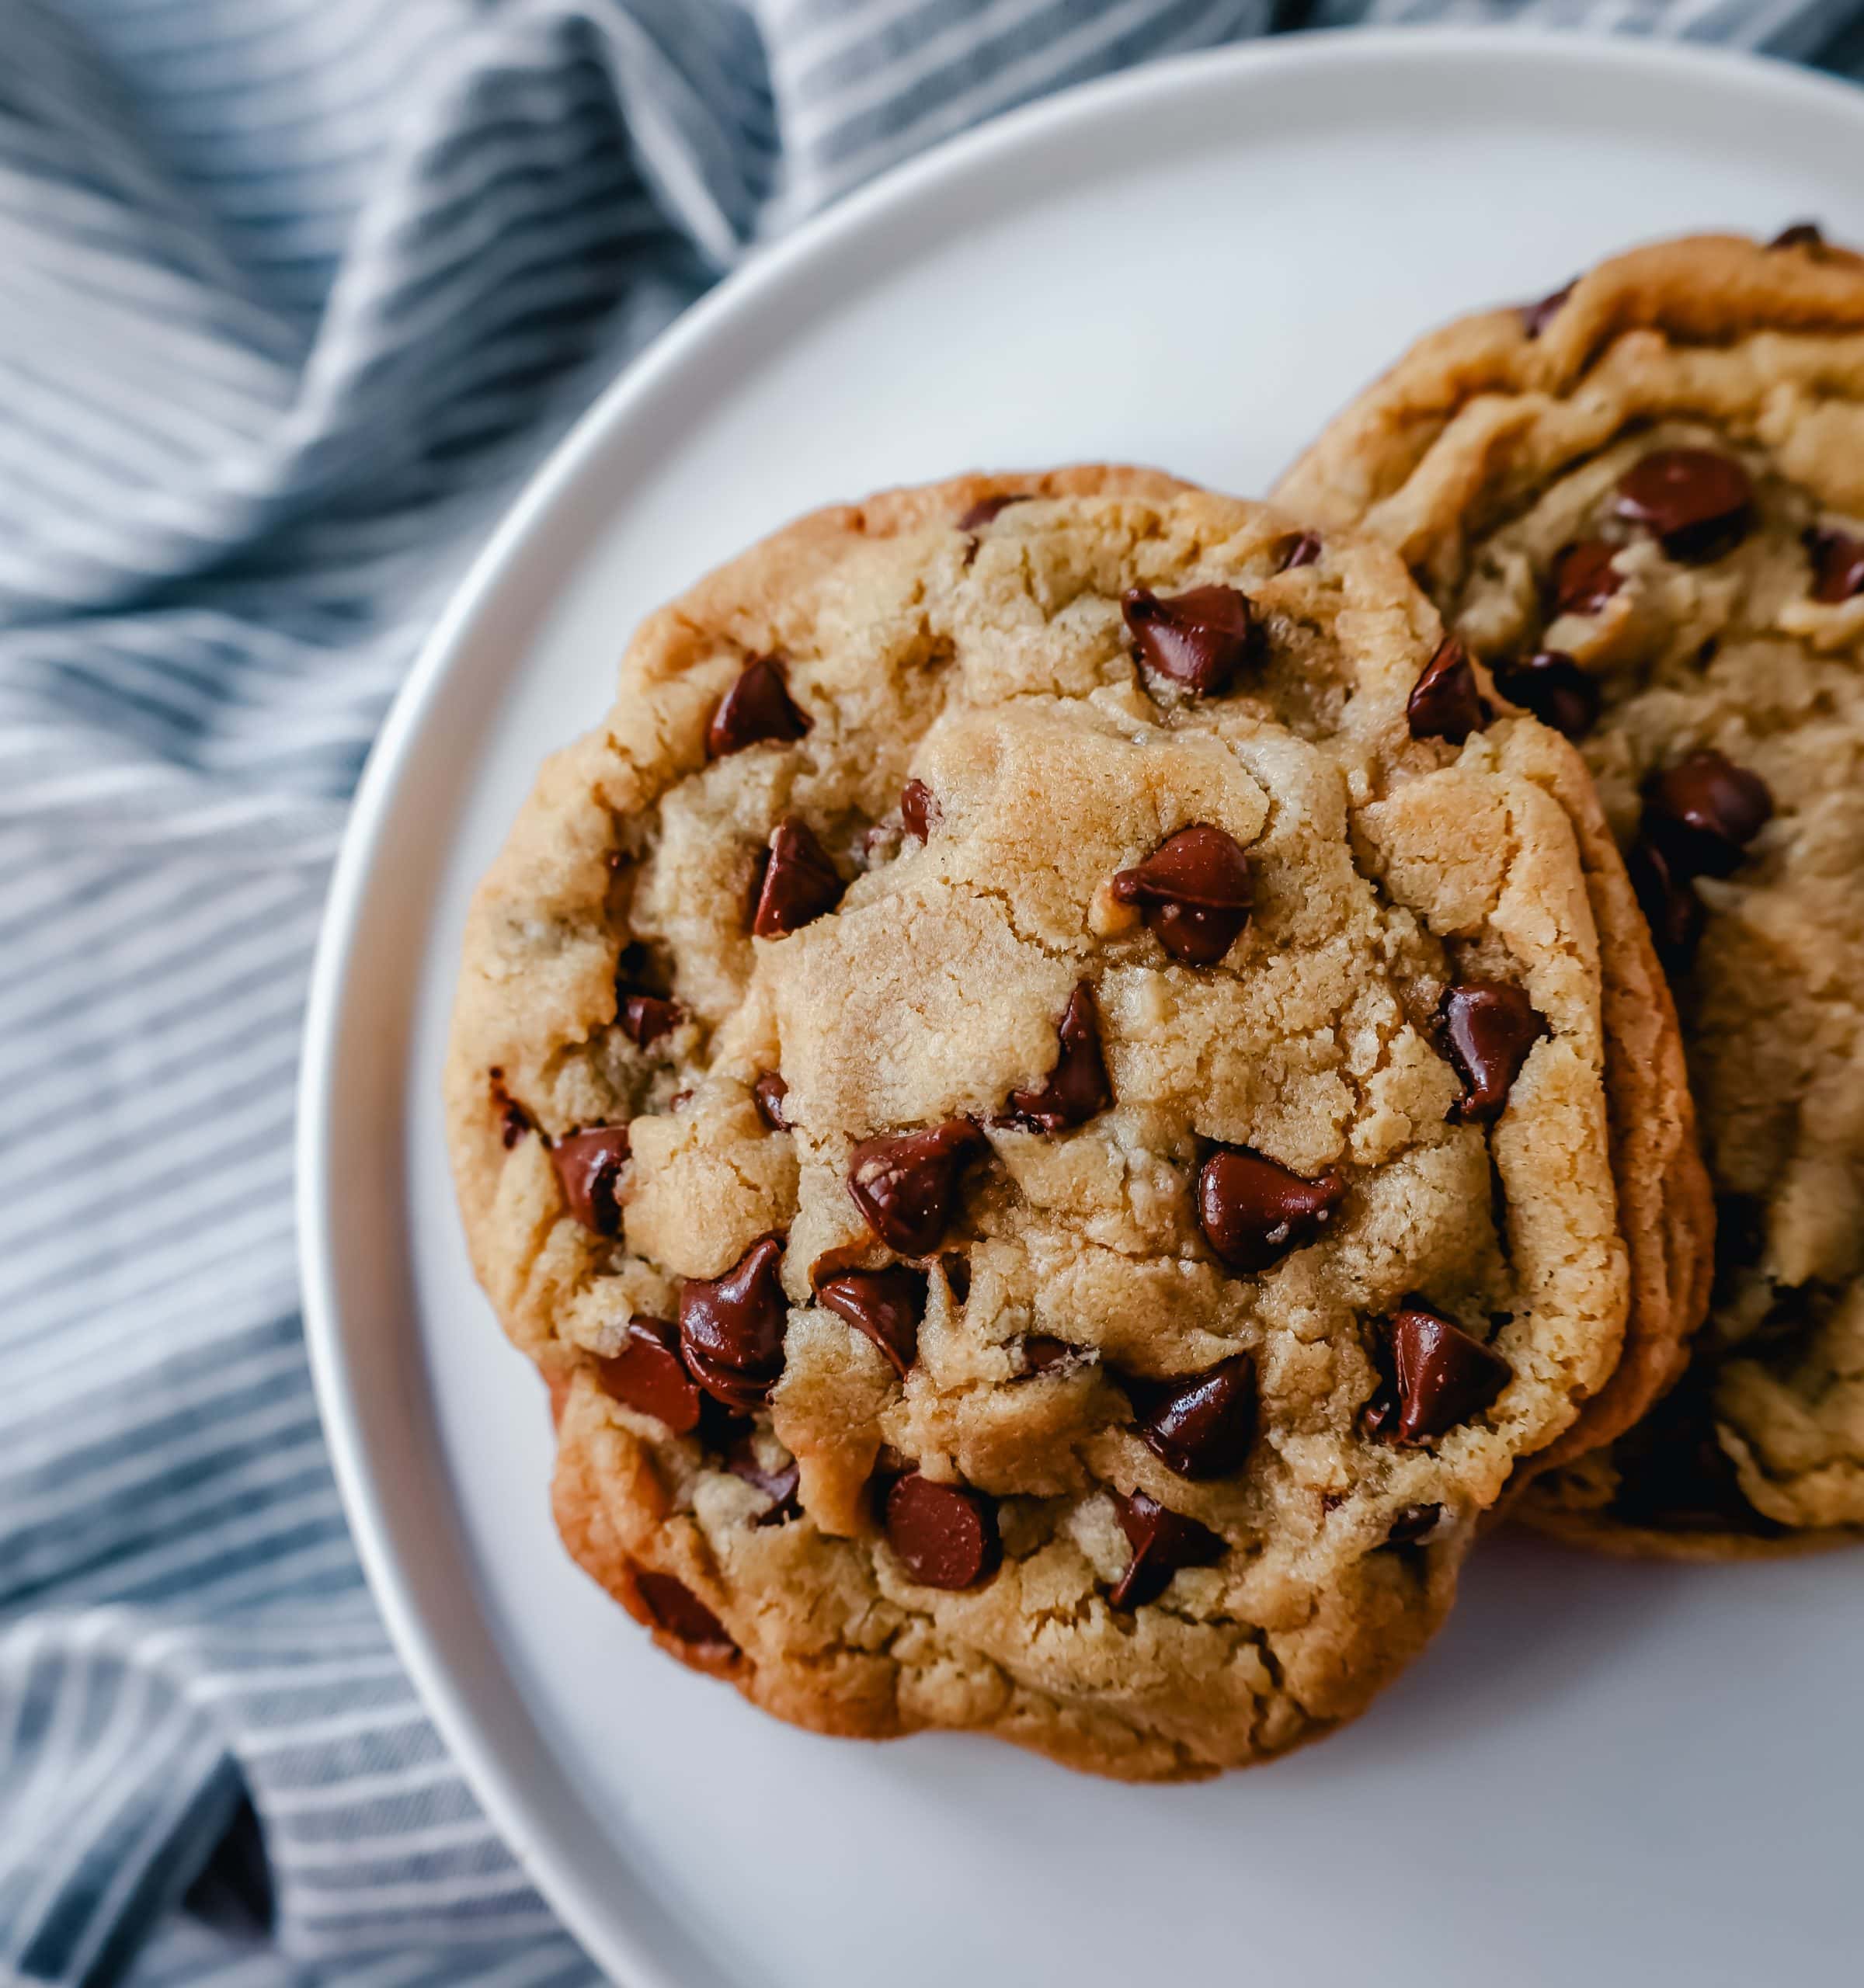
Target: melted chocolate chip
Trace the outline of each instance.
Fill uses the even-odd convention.
[[[1172,956],[1195,965],[1213,964],[1229,951],[1247,924],[1254,898],[1248,856],[1226,832],[1206,824],[1195,824],[1172,835],[1136,867],[1118,872],[1111,881],[1111,893],[1118,902],[1139,906],[1146,926]]]
[[[1462,645],[1452,636],[1443,640],[1417,679],[1407,700],[1407,714],[1410,733],[1414,739],[1438,738],[1459,746],[1472,732],[1484,728],[1492,713],[1480,692],[1473,664]]]
[[[776,1471],[767,1470],[760,1462],[753,1440],[748,1435],[740,1437],[725,1455],[726,1469],[761,1493],[770,1502],[770,1508],[756,1521],[760,1526],[779,1523],[798,1511],[799,1467],[794,1459]]]
[[[760,1115],[770,1128],[780,1131],[788,1129],[783,1108],[788,1087],[781,1076],[772,1071],[759,1075],[753,1086],[753,1100]]]
[[[1536,302],[1518,308],[1525,335],[1530,340],[1538,339],[1570,297],[1577,282],[1576,279]]]
[[[622,1168],[630,1155],[628,1128],[619,1124],[588,1128],[562,1135],[551,1143],[551,1159],[571,1213],[577,1220],[600,1235],[613,1236],[621,1227],[617,1193]]]
[[[1018,503],[1032,501],[1030,493],[1011,492],[982,499],[972,505],[956,520],[955,528],[961,532],[975,532],[989,526],[1007,509]]]
[[[789,742],[801,739],[810,729],[811,721],[791,698],[781,669],[773,658],[760,657],[750,662],[718,705],[708,728],[708,756],[715,759],[737,752],[752,745],[770,741]]]
[[[1222,1557],[1228,1545],[1222,1537],[1197,1521],[1160,1504],[1142,1490],[1135,1489],[1129,1496],[1111,1492],[1116,1512],[1132,1552],[1128,1564],[1108,1596],[1111,1606],[1118,1609],[1135,1609],[1158,1598],[1179,1568],[1210,1564]]]
[[[1450,987],[1441,998],[1438,1013],[1452,1063],[1465,1086],[1464,1094],[1448,1114],[1454,1123],[1490,1122],[1501,1114],[1511,1086],[1534,1044],[1546,1032],[1546,1026],[1524,989],[1506,982],[1474,982]]]
[[[1503,695],[1571,740],[1588,735],[1597,720],[1601,702],[1599,683],[1570,655],[1557,651],[1541,651],[1519,662],[1498,665],[1494,671],[1497,684]]]
[[[680,1360],[676,1329],[666,1322],[638,1315],[631,1321],[620,1350],[614,1355],[596,1358],[595,1367],[601,1387],[612,1399],[638,1412],[659,1420],[674,1434],[690,1434],[699,1423],[701,1406],[700,1392]]]
[[[1719,452],[1697,448],[1658,450],[1640,460],[1619,481],[1616,504],[1619,515],[1652,532],[1671,558],[1701,564],[1722,557],[1744,537],[1753,517],[1754,491],[1747,471],[1737,461]]]
[[[1122,598],[1122,613],[1139,657],[1148,666],[1195,696],[1213,696],[1224,691],[1257,646],[1258,637],[1250,603],[1244,595],[1228,586],[1205,585],[1174,596],[1159,596],[1142,588],[1130,589]]]
[[[927,1282],[926,1274],[899,1267],[878,1271],[844,1272],[826,1280],[816,1290],[816,1300],[867,1337],[888,1360],[902,1380],[916,1358],[919,1329],[926,1303]]]
[[[961,1590],[975,1585],[994,1570],[1000,1555],[994,1502],[981,1493],[960,1486],[937,1482],[912,1472],[896,1479],[888,1493],[885,1506],[885,1529],[889,1542],[913,1580],[921,1585],[945,1590]]]
[[[1655,776],[1647,787],[1643,828],[1645,838],[1662,849],[1678,875],[1727,876],[1740,865],[1747,847],[1774,814],[1772,792],[1761,777],[1713,749],[1700,749]]]
[[[1323,541],[1319,533],[1311,531],[1304,531],[1290,541],[1284,551],[1277,569],[1284,572],[1316,564],[1323,552]]]
[[[1092,986],[1084,980],[1075,988],[1058,1026],[1059,1055],[1049,1076],[1041,1086],[1013,1090],[1009,1099],[1008,1118],[1050,1134],[1080,1124],[1107,1107],[1111,1100]]]
[[[1546,590],[1546,611],[1549,619],[1564,614],[1589,615],[1597,613],[1622,586],[1625,577],[1612,563],[1618,547],[1602,540],[1588,539],[1568,544],[1554,555]]]
[[[1233,1270],[1250,1273],[1264,1270],[1292,1250],[1313,1242],[1345,1194],[1347,1184],[1339,1174],[1329,1170],[1310,1182],[1251,1149],[1219,1150],[1205,1162],[1197,1179],[1197,1211],[1199,1227],[1216,1253]]]
[[[1706,918],[1705,909],[1688,876],[1677,873],[1662,848],[1641,836],[1626,857],[1627,874],[1651,934],[1654,946],[1666,973],[1673,975],[1685,968],[1699,942]]]
[[[1820,225],[1807,220],[1789,224],[1765,245],[1771,250],[1782,250],[1797,248],[1821,248],[1825,246],[1825,239]]]
[[[941,818],[941,811],[934,795],[924,782],[916,778],[909,780],[902,790],[900,803],[902,825],[906,833],[923,843],[928,841],[931,832]]]
[[[1066,1371],[1085,1362],[1087,1356],[1083,1350],[1061,1338],[1045,1334],[1031,1334],[1021,1341],[1024,1376],[1039,1376],[1059,1370]]]
[[[763,858],[753,902],[750,929],[757,937],[774,937],[791,933],[833,909],[839,902],[844,888],[841,878],[809,825],[798,816],[787,817],[773,832],[768,850]]]
[[[958,1117],[925,1130],[866,1140],[853,1148],[847,1179],[850,1194],[878,1239],[902,1256],[923,1257],[934,1254],[952,1218],[962,1169],[984,1149],[983,1138],[969,1121]]]
[[[1400,1507],[1393,1516],[1383,1545],[1389,1548],[1413,1545],[1435,1529],[1443,1517],[1443,1507],[1438,1503],[1418,1503]]]
[[[1513,1375],[1506,1360],[1449,1320],[1420,1305],[1409,1305],[1384,1325],[1393,1373],[1392,1392],[1368,1410],[1366,1422],[1373,1432],[1413,1445],[1442,1434],[1495,1402]]]
[[[1822,603],[1834,604],[1854,597],[1864,590],[1864,541],[1841,531],[1815,527],[1808,529],[1803,537],[1814,569],[1814,599]]]
[[[487,1072],[492,1106],[500,1116],[500,1140],[504,1150],[511,1151],[533,1128],[530,1114],[511,1097],[503,1083],[504,1070],[495,1066]]]
[[[729,1652],[736,1649],[732,1639],[714,1614],[679,1580],[670,1576],[645,1569],[636,1569],[635,1577],[637,1592],[659,1628],[692,1646]]]
[[[676,1002],[642,991],[617,989],[617,1024],[624,1034],[644,1050],[661,1037],[672,1032],[683,1017],[683,1010]]]
[[[1254,1359],[1247,1353],[1235,1355],[1203,1373],[1158,1382],[1130,1381],[1126,1384],[1138,1413],[1135,1432],[1169,1468],[1188,1479],[1201,1480],[1231,1475],[1241,1468],[1254,1441],[1257,1427],[1257,1391]]]
[[[768,1234],[756,1241],[730,1270],[715,1280],[688,1279],[682,1284],[679,1304],[681,1350],[689,1369],[700,1384],[727,1406],[742,1413],[765,1399],[781,1371],[788,1304],[777,1273],[784,1246],[779,1237]]]

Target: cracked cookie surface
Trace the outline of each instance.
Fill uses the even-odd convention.
[[[1521,1509],[1547,1529],[1622,1550],[1733,1556],[1842,1541],[1864,1526],[1864,262],[1798,228],[1768,247],[1735,237],[1699,238],[1631,252],[1528,311],[1487,312],[1428,338],[1339,419],[1283,482],[1282,496],[1325,520],[1370,529],[1398,549],[1506,690],[1578,736],[1672,972],[1720,1219],[1714,1296],[1685,1378],[1639,1428],[1531,1486]]]
[[[555,1513],[571,1552],[675,1653],[812,1729],[879,1737],[936,1726],[986,1730],[1079,1767],[1132,1778],[1189,1778],[1265,1758],[1355,1715],[1441,1621],[1479,1517],[1612,1380],[1631,1284],[1609,1151],[1598,903],[1629,901],[1571,749],[1530,718],[1500,714],[1392,554],[1142,472],[1093,468],[908,490],[805,518],[701,582],[636,634],[607,724],[549,763],[471,911],[448,1070],[449,1135],[474,1263],[508,1331],[550,1378],[559,1423]]]

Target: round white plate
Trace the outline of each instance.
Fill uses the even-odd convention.
[[[1807,214],[1864,238],[1864,96],[1796,71],[1644,45],[1416,31],[1299,39],[1146,70],[1035,107],[904,169],[761,258],[690,315],[600,402],[514,510],[417,666],[369,767],[336,882],[314,994],[303,1101],[302,1220],[308,1326],[334,1455],[364,1559],[402,1651],[483,1799],[571,1927],[619,1979],[663,1988],[950,1988],[952,1983],[1289,1983],[1310,1988],[1803,1982],[1858,1978],[1864,1584],[1838,1559],[1719,1569],[1623,1566],[1508,1541],[1480,1555],[1460,1612],[1433,1653],[1356,1728],[1273,1768],[1189,1789],[1135,1790],[1085,1780],[1007,1748],[959,1737],[864,1747],[795,1733],[666,1660],[562,1554],[546,1511],[551,1444],[541,1388],[501,1337],[467,1270],[443,1152],[438,1078],[462,909],[544,754],[599,718],[632,624],[710,565],[809,506],[966,468],[1097,458],[1150,461],[1238,492],[1259,492],[1349,393],[1435,321],[1480,303],[1540,296],[1602,252],[1664,231],[1729,225],[1768,232]]]

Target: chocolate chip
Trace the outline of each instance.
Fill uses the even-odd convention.
[[[1577,281],[1577,278],[1538,301],[1518,308],[1525,335],[1530,340],[1537,339],[1570,297]]]
[[[773,832],[767,852],[762,859],[753,902],[750,929],[757,937],[774,937],[791,933],[833,909],[839,902],[844,888],[841,878],[809,825],[798,816],[787,817]]]
[[[736,752],[753,744],[770,741],[789,742],[801,739],[810,729],[811,721],[791,698],[782,670],[774,659],[762,656],[750,662],[721,700],[710,721],[707,739],[708,756],[715,759]]]
[[[902,1380],[916,1357],[919,1328],[926,1304],[927,1279],[924,1273],[899,1267],[878,1271],[843,1272],[826,1280],[816,1289],[816,1300],[867,1337],[888,1360]]]
[[[1250,657],[1259,641],[1250,603],[1243,593],[1225,586],[1205,586],[1174,596],[1158,596],[1142,587],[1129,589],[1122,598],[1123,617],[1141,659],[1153,669],[1198,697],[1219,694],[1228,687],[1236,672]]]
[[[1645,838],[1662,849],[1678,875],[1728,876],[1740,865],[1747,847],[1774,814],[1772,796],[1764,780],[1710,748],[1695,751],[1653,778],[1646,791],[1643,832]]]
[[[1482,1123],[1500,1116],[1512,1085],[1534,1044],[1546,1032],[1546,1024],[1521,988],[1506,982],[1473,982],[1450,987],[1441,999],[1438,1013],[1452,1062],[1465,1086],[1464,1094],[1448,1114],[1452,1123]]]
[[[1446,1432],[1495,1402],[1513,1375],[1505,1359],[1448,1319],[1418,1305],[1407,1305],[1383,1325],[1392,1364],[1392,1393],[1368,1412],[1368,1427],[1403,1444],[1414,1444]]]
[[[1612,563],[1618,547],[1602,540],[1590,539],[1567,544],[1554,556],[1546,587],[1546,611],[1549,619],[1564,614],[1591,615],[1605,605],[1622,587],[1625,577]]]
[[[1655,451],[1641,459],[1619,481],[1616,504],[1619,515],[1653,532],[1669,557],[1681,561],[1701,563],[1721,558],[1744,537],[1752,519],[1754,492],[1748,472],[1737,461],[1719,452],[1699,448],[1675,448]]]
[[[787,1095],[787,1083],[777,1072],[760,1073],[753,1086],[753,1094],[756,1109],[767,1127],[780,1131],[788,1129],[783,1108]]]
[[[617,1194],[621,1170],[630,1154],[628,1128],[619,1124],[589,1127],[562,1135],[551,1143],[551,1159],[572,1215],[589,1228],[603,1236],[614,1236],[621,1225]]]
[[[1257,1427],[1257,1392],[1254,1359],[1245,1352],[1233,1356],[1204,1373],[1162,1382],[1128,1381],[1126,1385],[1139,1413],[1135,1430],[1143,1442],[1174,1472],[1191,1479],[1207,1479],[1232,1475],[1241,1468],[1254,1442]]]
[[[1742,1532],[1772,1538],[1782,1530],[1755,1511],[1741,1489],[1736,1467],[1716,1438],[1713,1395],[1713,1367],[1706,1362],[1692,1365],[1685,1375],[1615,1446],[1612,1459],[1618,1466],[1619,1489],[1611,1509],[1615,1517],[1629,1524],[1655,1526],[1666,1531]]]
[[[756,1521],[760,1526],[778,1523],[798,1511],[799,1468],[794,1459],[776,1471],[767,1470],[761,1465],[753,1440],[748,1435],[739,1437],[725,1458],[727,1470],[761,1493],[770,1502],[770,1508]]]
[[[1402,1507],[1393,1515],[1383,1545],[1389,1548],[1414,1545],[1436,1528],[1443,1517],[1443,1507],[1438,1503],[1418,1503]]]
[[[1521,661],[1496,666],[1495,682],[1503,695],[1567,737],[1574,740],[1585,737],[1597,721],[1602,699],[1599,683],[1570,655],[1558,651],[1540,651]]]
[[[1796,248],[1821,248],[1825,246],[1825,238],[1819,224],[1808,221],[1790,224],[1765,245],[1771,250],[1782,250]]]
[[[1197,1178],[1197,1211],[1199,1227],[1216,1253],[1233,1270],[1252,1273],[1266,1269],[1292,1250],[1313,1242],[1347,1191],[1341,1176],[1329,1170],[1310,1182],[1250,1149],[1221,1149],[1205,1160]]]
[[[689,1369],[700,1384],[728,1406],[743,1413],[767,1399],[781,1371],[788,1304],[777,1273],[784,1246],[779,1237],[768,1234],[756,1241],[730,1270],[715,1280],[687,1279],[681,1286],[679,1309],[681,1350]]]
[[[492,1103],[500,1117],[500,1139],[504,1150],[511,1151],[533,1128],[530,1114],[512,1098],[504,1086],[503,1068],[494,1066],[487,1072]]]
[[[1247,923],[1254,898],[1248,857],[1240,845],[1222,830],[1201,822],[1177,832],[1135,867],[1117,873],[1110,881],[1111,894],[1118,902],[1139,905],[1146,926],[1173,957],[1199,966],[1214,964],[1228,951]]]
[[[1492,714],[1479,689],[1473,664],[1462,645],[1452,636],[1442,641],[1414,685],[1407,701],[1407,717],[1413,739],[1439,738],[1459,746],[1472,732],[1484,728]]]
[[[902,790],[900,803],[902,825],[906,833],[922,843],[926,843],[941,818],[941,811],[934,795],[924,782],[916,778],[909,780]]]
[[[1674,975],[1686,967],[1699,942],[1706,918],[1705,909],[1688,876],[1677,873],[1661,847],[1641,836],[1626,857],[1628,876],[1651,934],[1654,946],[1666,973]]]
[[[1814,598],[1822,603],[1834,604],[1851,599],[1864,591],[1864,541],[1840,530],[1811,527],[1803,536],[1814,569]]]
[[[680,1006],[674,1001],[639,990],[617,989],[617,1023],[623,1033],[644,1050],[676,1027],[683,1015]]]
[[[1162,1506],[1142,1490],[1135,1489],[1129,1496],[1111,1492],[1116,1512],[1132,1552],[1128,1564],[1108,1596],[1111,1606],[1120,1609],[1135,1609],[1158,1598],[1179,1568],[1208,1564],[1221,1558],[1228,1546],[1225,1539],[1199,1522]]]
[[[1050,1134],[1080,1124],[1107,1107],[1111,1100],[1092,986],[1084,981],[1076,985],[1058,1026],[1059,1055],[1049,1076],[1042,1086],[1013,1090],[1009,1099],[1009,1118]]]
[[[658,1627],[675,1638],[693,1646],[730,1652],[736,1648],[730,1636],[713,1613],[679,1580],[670,1576],[645,1569],[636,1569],[634,1577],[638,1594]]]
[[[1320,559],[1323,549],[1323,541],[1319,533],[1311,531],[1305,531],[1288,543],[1276,570],[1284,572],[1313,565]]]
[[[1086,1362],[1089,1356],[1084,1350],[1066,1340],[1047,1334],[1033,1334],[1025,1336],[1021,1343],[1024,1376],[1039,1376],[1059,1370],[1069,1370]]]
[[[955,1485],[937,1482],[913,1472],[895,1480],[888,1493],[885,1510],[887,1539],[912,1580],[921,1585],[945,1590],[961,1590],[975,1585],[994,1570],[1000,1555],[994,1502],[979,1492]]]
[[[595,1360],[596,1375],[603,1391],[621,1404],[661,1421],[673,1434],[689,1434],[699,1424],[701,1405],[700,1392],[680,1360],[676,1329],[667,1322],[638,1315],[631,1321],[619,1352]]]
[[[955,528],[961,532],[975,532],[993,523],[1003,510],[1014,505],[1033,500],[1028,492],[1010,492],[980,499],[969,508],[957,520]]]
[[[923,1257],[934,1254],[952,1218],[962,1169],[983,1149],[985,1141],[969,1121],[956,1117],[925,1130],[871,1139],[854,1147],[847,1178],[850,1193],[872,1231],[882,1242],[902,1256]]]

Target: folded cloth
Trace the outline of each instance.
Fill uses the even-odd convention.
[[[443,594],[526,471],[602,382],[746,249],[900,158],[1018,102],[1128,64],[1320,21],[1504,19],[1724,40],[1848,64],[1863,55],[1864,0],[1542,0],[1525,5],[1159,0],[8,0],[0,35],[0,1979],[34,1982],[551,1985],[595,1978],[484,1819],[411,1692],[362,1585],[319,1437],[297,1319],[290,1181],[292,1087],[308,956],[346,796],[391,694]]]

